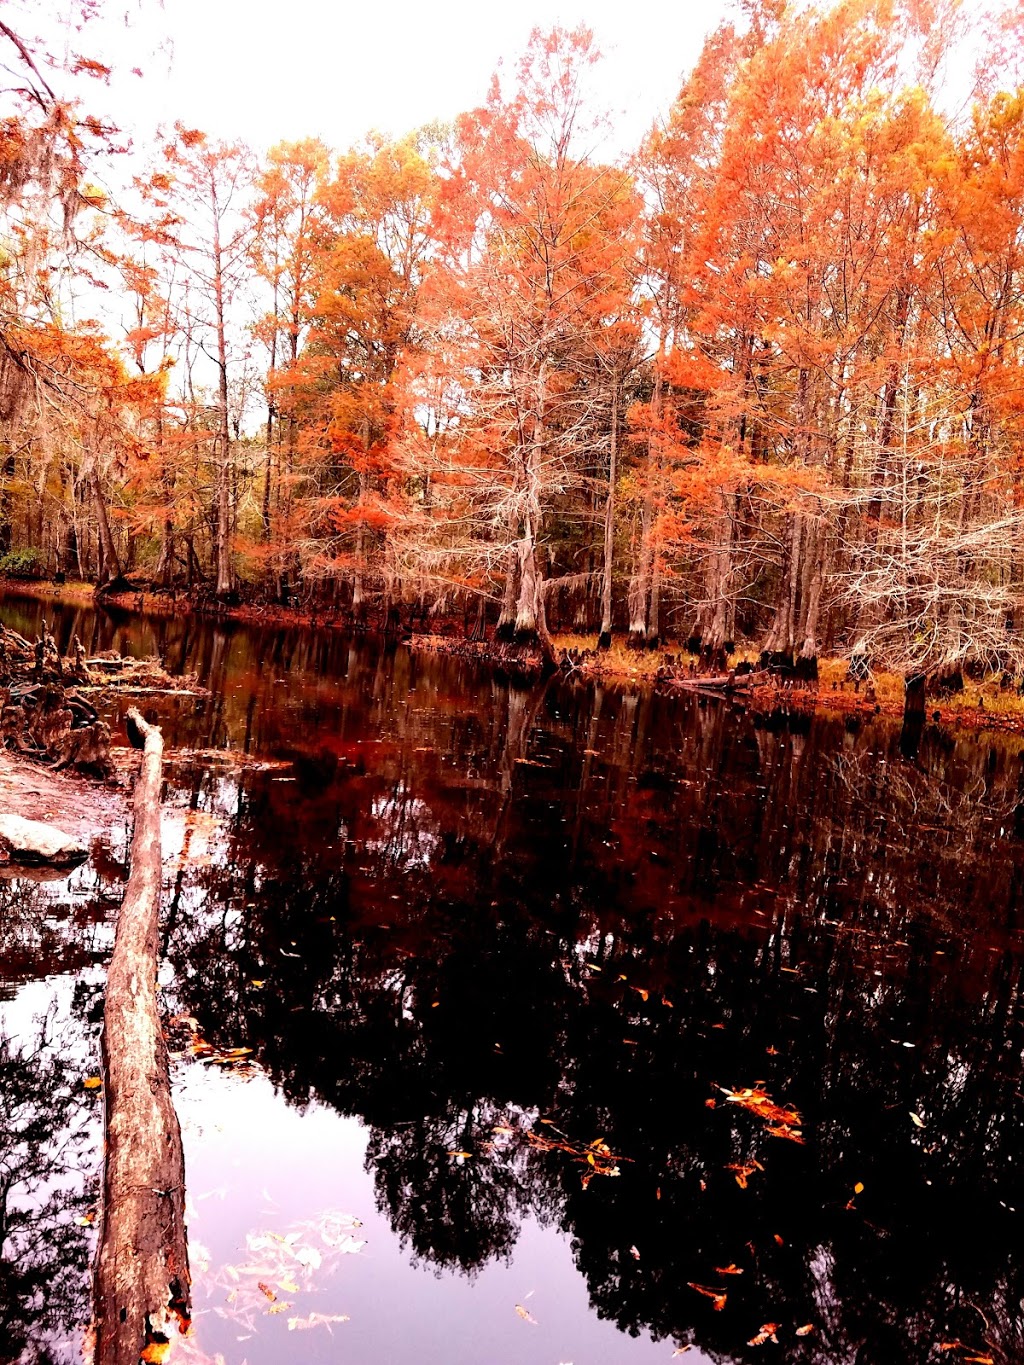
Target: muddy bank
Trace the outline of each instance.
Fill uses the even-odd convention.
[[[86,844],[108,832],[111,826],[126,817],[128,805],[125,792],[115,786],[63,772],[51,772],[0,747],[0,807],[28,819],[55,824]]]

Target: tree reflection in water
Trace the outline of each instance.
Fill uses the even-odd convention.
[[[211,685],[210,699],[172,698],[160,715],[171,750],[224,748],[291,766],[263,771],[171,755],[172,796],[207,834],[200,858],[170,866],[167,929],[178,1006],[217,1044],[250,1043],[280,1092],[297,1107],[314,1098],[365,1121],[378,1200],[412,1256],[440,1271],[472,1273],[511,1251],[526,1216],[564,1230],[596,1310],[626,1331],[697,1343],[718,1360],[758,1360],[757,1329],[775,1322],[788,1359],[866,1365],[990,1355],[1002,1365],[1024,1358],[1021,1322],[1021,905],[1024,898],[1024,771],[1019,740],[925,732],[912,755],[901,752],[898,730],[880,722],[755,718],[715,703],[556,683],[525,690],[473,665],[326,635],[59,613],[54,632],[105,647],[157,650]],[[801,1112],[806,1145],[780,1140],[721,1091],[757,1083]],[[553,1126],[579,1148],[602,1137],[622,1172],[582,1183],[579,1159],[529,1140]],[[103,954],[89,910],[79,932],[59,934],[43,955],[69,973]],[[49,929],[13,899],[7,911],[23,970]],[[16,1272],[73,1276],[81,1243],[70,1239]],[[52,1101],[62,1081],[39,1081],[53,1138],[73,1124]],[[722,1312],[691,1283],[727,1293]],[[741,1189],[732,1166],[752,1168]]]
[[[36,1036],[28,1045],[0,1036],[0,1360],[37,1365],[68,1358],[62,1345],[89,1317],[87,1271],[90,1249],[83,1222],[96,1195],[95,1168],[98,1142],[92,1102],[83,1086],[81,1052],[49,1018],[35,1024]]]
[[[567,1233],[597,1311],[627,1331],[696,1342],[718,1358],[743,1359],[760,1323],[775,1322],[792,1358],[814,1361],[926,1361],[942,1342],[984,1343],[998,1360],[1021,1359],[1020,1098],[1020,750],[991,737],[951,740],[926,732],[915,763],[906,763],[889,726],[763,722],[721,708],[555,686],[527,695],[488,679],[450,703],[451,674],[401,656],[387,670],[351,668],[342,713],[287,744],[296,782],[257,772],[192,790],[228,816],[222,854],[194,873],[195,912],[177,919],[169,943],[183,1005],[216,1041],[245,1040],[294,1104],[315,1097],[366,1122],[379,1202],[410,1251],[427,1264],[469,1272],[510,1251],[527,1212]],[[802,1111],[806,1146],[770,1137],[757,1117],[725,1102],[719,1088],[758,1082]],[[623,1159],[620,1176],[582,1183],[580,1163],[528,1141],[545,1118],[582,1145],[599,1136]],[[686,1286],[693,1283],[728,1291],[726,1311]],[[729,1167],[759,1162],[743,1189]]]

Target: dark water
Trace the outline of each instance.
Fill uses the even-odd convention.
[[[173,668],[198,671],[213,696],[158,701],[168,745],[166,998],[216,1048],[252,1047],[253,1069],[180,1060],[176,1082],[186,1141],[197,1336],[171,1358],[271,1365],[291,1359],[370,1365],[643,1365],[690,1344],[687,1360],[847,1363],[1024,1359],[1021,932],[1024,883],[1024,765],[1019,741],[927,731],[915,762],[904,759],[891,725],[756,718],[723,704],[556,682],[523,690],[479,666],[333,636],[63,612],[57,633],[79,632],[90,646],[161,652]],[[72,1359],[93,1235],[87,1223],[98,1156],[95,1100],[80,1084],[95,1068],[97,1021],[127,831],[117,829],[94,862],[64,883],[0,882],[0,990],[7,1041],[0,1055],[0,1189],[8,1202],[0,1276],[0,1359]],[[785,1128],[727,1097],[749,1087],[800,1113]],[[39,604],[7,600],[0,616],[23,631],[39,623]],[[771,1323],[779,1342],[748,1346]]]

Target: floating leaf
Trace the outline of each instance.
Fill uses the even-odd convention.
[[[799,1129],[802,1123],[800,1113],[792,1107],[780,1105],[774,1102],[759,1084],[753,1087],[735,1090],[721,1088],[729,1102],[739,1105],[771,1125],[788,1129]]]
[[[692,1344],[686,1344],[677,1347],[672,1354],[672,1358],[674,1358],[690,1351],[692,1348]]]
[[[716,1274],[724,1275],[735,1275],[744,1274],[743,1269],[737,1266],[731,1262],[727,1267],[715,1267]]]
[[[263,1281],[257,1281],[257,1287],[270,1301],[275,1301],[277,1297],[276,1293]]]
[[[813,1324],[808,1323],[796,1329],[796,1335],[802,1337],[806,1336],[812,1333],[814,1329]]]
[[[83,1087],[87,1090],[95,1090],[101,1088],[103,1083],[101,1076],[91,1076],[83,1079]]]
[[[747,1189],[750,1176],[756,1171],[763,1171],[763,1166],[755,1160],[748,1164],[729,1164],[724,1168],[734,1172],[734,1178],[741,1189]]]
[[[313,1312],[306,1318],[293,1317],[288,1320],[288,1331],[307,1330],[317,1326],[326,1326],[333,1336],[331,1325],[335,1323],[344,1323],[350,1321],[349,1315],[329,1315]]]
[[[925,1126],[925,1121],[916,1112],[910,1111],[910,1117],[915,1126],[922,1128]]]
[[[538,1325],[536,1321],[525,1307],[520,1304],[515,1304],[515,1310],[522,1320],[532,1325]]]
[[[862,1182],[857,1182],[854,1187],[854,1193],[858,1195],[862,1193],[865,1187]]]
[[[693,1282],[687,1282],[689,1287],[698,1293],[713,1300],[713,1306],[715,1311],[721,1311],[725,1306],[727,1299],[727,1295],[726,1291],[719,1289],[700,1285]]]
[[[779,1324],[775,1323],[766,1323],[761,1326],[757,1334],[746,1343],[750,1346],[761,1346],[770,1340],[778,1345],[778,1340],[776,1334]]]

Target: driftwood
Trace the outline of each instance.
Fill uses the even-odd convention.
[[[725,695],[749,690],[754,686],[768,680],[770,676],[765,669],[745,674],[730,673],[722,675],[696,675],[692,677],[684,677],[676,676],[671,679],[673,686],[677,688]]]
[[[94,1279],[95,1365],[138,1365],[139,1360],[163,1358],[157,1348],[188,1327],[190,1311],[190,1281],[184,1211],[184,1160],[179,1122],[171,1099],[168,1054],[158,1010],[157,987],[161,877],[160,803],[162,778],[162,736],[133,709],[126,718],[130,740],[145,749],[135,791],[135,821],[131,851],[131,871],[119,916],[107,983],[102,1040],[105,1107],[105,1157],[100,1236]]]

